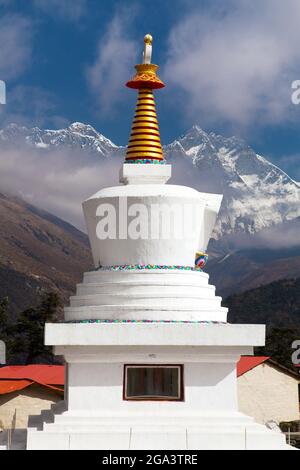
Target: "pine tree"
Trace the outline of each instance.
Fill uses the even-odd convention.
[[[1,299],[0,300],[0,334],[2,335],[6,335],[7,328],[9,320],[8,313],[8,299],[9,298],[5,297]]]
[[[44,346],[44,326],[46,322],[57,320],[57,311],[61,304],[59,296],[55,293],[45,293],[37,307],[27,309],[20,314],[16,324],[10,330],[10,335],[14,338],[9,348],[8,354],[10,363],[23,363],[27,364],[37,362],[53,363],[55,360],[50,347]]]

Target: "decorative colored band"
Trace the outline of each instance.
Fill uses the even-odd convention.
[[[148,159],[128,159],[127,158],[126,163],[135,164],[164,164],[168,163],[164,160]]]
[[[195,263],[195,267],[199,268],[200,269],[205,268],[203,267],[207,264],[208,258],[208,254],[201,252],[196,252]]]
[[[192,324],[190,323],[196,324],[194,323],[201,324],[228,324],[227,322],[213,321],[203,321],[198,320],[194,321],[186,320],[137,320],[129,319],[131,320],[125,319],[90,319],[86,320],[76,320],[64,321],[63,319],[62,323],[185,323]]]
[[[197,271],[201,271],[201,270],[198,266],[193,267],[189,266],[173,265],[153,265],[149,264],[145,265],[141,264],[133,264],[131,265],[122,265],[104,266],[100,266],[96,269],[98,270],[109,271],[119,271],[142,270],[176,270]]]

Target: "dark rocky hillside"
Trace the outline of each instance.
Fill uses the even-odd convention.
[[[298,372],[298,368],[294,367],[292,363],[291,356],[294,351],[291,346],[293,341],[300,338],[300,277],[296,279],[283,280],[271,283],[239,294],[233,295],[227,298],[224,303],[229,309],[228,320],[233,323],[258,323],[267,325],[267,330],[266,347],[256,348],[255,353],[271,356],[271,357],[287,367],[293,369]]]
[[[80,282],[83,271],[89,270],[92,264],[87,236],[68,223],[40,209],[29,204],[18,198],[0,194],[0,298],[8,296],[10,312],[14,314],[18,311],[22,311],[26,308],[36,305],[42,292],[48,291],[59,293],[63,301],[67,302],[69,295],[74,291],[76,283]]]

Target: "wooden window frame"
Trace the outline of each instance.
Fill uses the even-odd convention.
[[[183,364],[124,364],[123,375],[123,400],[128,401],[161,401],[180,402],[184,401],[184,368]],[[127,368],[177,368],[179,371],[178,384],[179,396],[175,398],[159,396],[159,397],[152,396],[150,397],[127,397],[126,393],[127,383]]]

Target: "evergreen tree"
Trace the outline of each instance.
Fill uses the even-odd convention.
[[[5,297],[1,299],[0,300],[0,334],[2,335],[6,333],[7,328],[9,319],[8,314],[8,299],[9,298]]]
[[[35,307],[27,309],[20,314],[15,325],[8,327],[11,339],[9,343],[8,352],[8,361],[11,363],[17,363],[26,364],[38,362],[45,363],[53,363],[55,360],[50,347],[44,346],[44,326],[46,322],[57,320],[57,312],[61,304],[59,296],[55,293],[45,293],[39,304]]]

